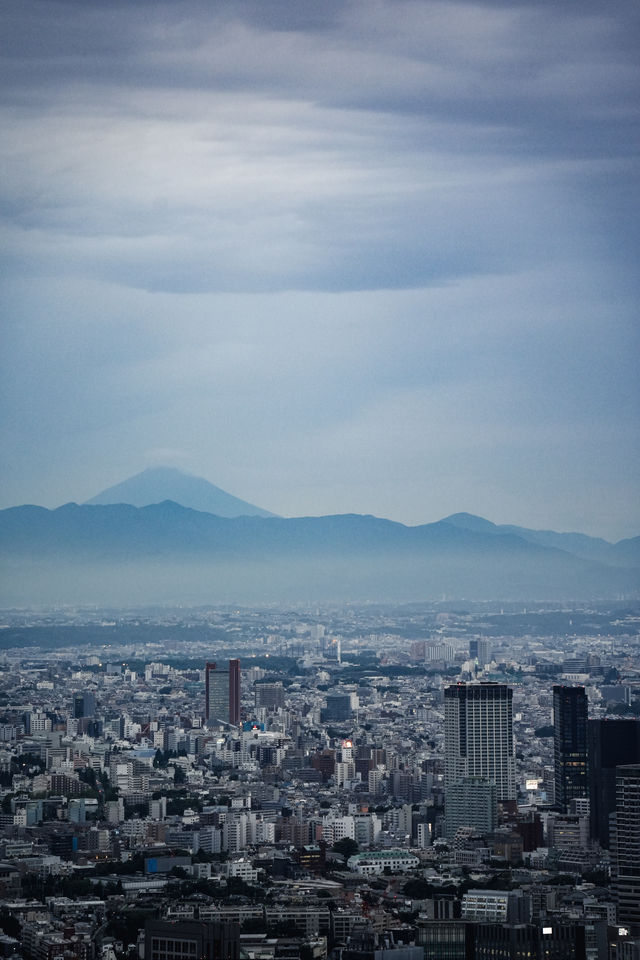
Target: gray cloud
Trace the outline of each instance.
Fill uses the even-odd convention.
[[[638,396],[635,372],[638,128],[637,5],[629,3],[478,3],[387,0],[294,4],[277,0],[147,3],[17,1],[5,3],[0,111],[4,127],[0,221],[7,320],[3,336],[7,502],[80,500],[165,456],[244,497],[284,514],[365,510],[416,522],[462,508],[502,520],[624,534],[637,528]]]
[[[594,182],[588,162],[599,161],[601,179],[633,155],[631,131],[637,122],[637,70],[625,51],[625,8],[613,5],[597,16],[587,8],[525,6],[399,2],[329,6],[322,15],[292,17],[281,4],[159,4],[150,9],[94,4],[79,17],[77,4],[19,4],[7,36],[6,128],[14,145],[7,157],[5,242],[13,269],[88,272],[115,282],[166,290],[333,289],[419,286],[467,274],[516,269],[539,253],[549,216],[564,219],[568,200],[579,203]],[[557,202],[567,179],[581,180],[583,194]],[[516,244],[511,218],[521,220]],[[544,222],[535,214],[546,204]],[[625,228],[635,237],[635,220]]]

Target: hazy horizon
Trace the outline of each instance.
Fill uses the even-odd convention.
[[[161,466],[153,468],[147,468],[136,475],[112,486],[96,492],[95,496],[83,501],[69,500],[50,506],[43,504],[16,504],[12,507],[29,506],[43,506],[47,509],[54,510],[72,504],[92,506],[97,505],[131,504],[137,507],[154,504],[159,504],[166,500],[171,500],[200,512],[208,512],[227,517],[233,515],[224,513],[188,502],[189,498],[182,497],[179,490],[163,492],[155,497],[112,497],[108,499],[97,500],[101,495],[125,486],[129,480],[136,480],[146,474],[161,471],[175,472],[180,477],[201,481],[233,500],[239,499],[230,491],[226,491],[206,479],[172,467]],[[430,517],[414,523],[407,523],[392,517],[384,517],[378,514],[367,514],[376,518],[403,524],[408,527],[429,525],[456,516],[470,516],[493,523],[497,526],[520,527],[527,529],[525,524],[521,524],[505,519],[489,517],[481,517],[468,511],[460,510],[446,516]],[[322,514],[311,512],[297,515],[289,514],[276,514],[266,511],[262,504],[251,504],[246,502],[247,507],[258,507],[259,513],[241,513],[233,514],[238,516],[259,515],[271,516],[277,519],[301,519],[305,517],[318,518],[330,516],[363,515],[361,511],[351,511],[347,514]],[[583,530],[557,530],[556,533],[571,533],[584,534]],[[631,533],[627,536],[620,539],[634,538],[638,534]],[[551,528],[528,528],[533,530],[538,529],[541,533]]]
[[[172,465],[281,516],[367,513],[416,526],[465,510],[500,524],[585,533],[612,541],[640,534],[640,416],[638,298],[638,4],[625,0],[607,4],[502,0],[331,0],[321,5],[268,0],[96,2],[8,0],[2,10],[0,193],[3,419],[0,506],[81,502],[152,465]]]

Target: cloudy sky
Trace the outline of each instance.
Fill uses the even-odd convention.
[[[80,501],[148,466],[167,464],[204,477],[236,495],[284,515],[361,512],[419,524],[462,509],[502,522],[589,532],[613,539],[640,533],[638,339],[638,113],[638,2],[338,0],[4,0],[2,11],[0,231],[2,316],[2,505]]]

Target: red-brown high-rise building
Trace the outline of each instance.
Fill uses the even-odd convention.
[[[240,659],[231,659],[229,662],[229,722],[235,726],[239,726],[240,722],[241,684],[240,675]]]
[[[226,724],[238,726],[240,722],[240,659],[230,659],[227,669],[218,668],[216,662],[207,662],[205,668],[205,721],[211,725]]]

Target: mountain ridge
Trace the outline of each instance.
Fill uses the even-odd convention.
[[[576,532],[558,532],[550,530],[536,530],[513,524],[496,524],[481,517],[467,513],[457,513],[443,519],[448,522],[461,528],[480,530],[493,535],[500,536],[511,533],[531,542],[564,550],[583,559],[600,561],[610,564],[640,563],[640,537],[627,538],[614,542]]]
[[[543,599],[625,595],[639,590],[639,571],[630,563],[607,563],[577,556],[561,548],[538,543],[486,521],[487,529],[470,531],[460,519],[410,526],[382,518],[357,514],[292,518],[252,516],[222,517],[167,501],[142,507],[125,504],[66,504],[51,511],[31,504],[0,511],[0,555],[5,586],[1,602],[42,602],[42,597],[95,602],[128,602],[133,594],[147,602],[170,598],[182,603],[211,599],[241,602],[306,599],[417,599],[445,594],[457,597]],[[640,537],[621,542],[631,558],[640,543]]]

